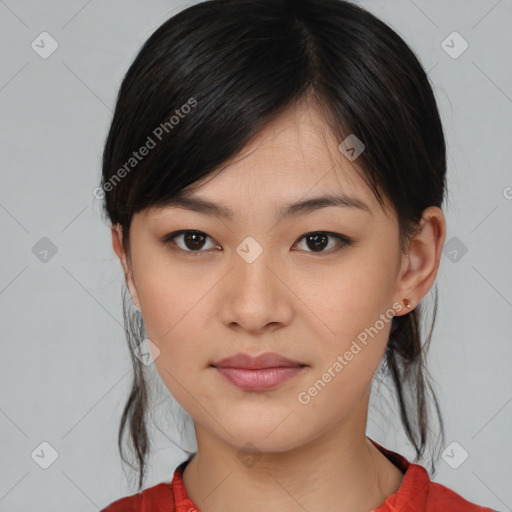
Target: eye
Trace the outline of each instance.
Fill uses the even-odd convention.
[[[321,253],[329,252],[327,253],[335,252],[352,243],[352,240],[347,237],[346,236],[328,232],[318,231],[320,232],[313,232],[303,235],[299,240],[300,243],[303,239],[309,248],[313,248],[313,250],[306,252]],[[338,240],[338,244],[332,249],[325,251],[324,248],[329,245],[328,242],[329,238]]]
[[[165,236],[162,240],[165,244],[171,243],[184,252],[194,253],[207,252],[199,249],[204,248],[204,243],[205,239],[213,240],[203,232],[194,230],[183,230],[171,233]],[[182,240],[182,244],[176,243],[175,244],[174,239]],[[218,247],[217,245],[212,248]]]
[[[207,252],[204,248],[206,239],[214,240],[203,232],[195,230],[182,230],[168,234],[162,238],[162,242],[166,244],[171,244],[175,246],[170,248],[190,253],[196,253]],[[346,246],[350,245],[353,241],[347,237],[343,235],[327,232],[320,231],[308,233],[299,238],[298,242],[304,240],[308,247],[314,249],[311,251],[305,251],[316,253],[335,252]],[[326,251],[324,247],[329,246],[328,239],[334,239],[339,242],[333,247]],[[173,241],[181,239],[181,244]],[[220,246],[213,244],[213,249]]]

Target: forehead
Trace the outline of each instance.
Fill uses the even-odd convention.
[[[329,210],[352,220],[386,228],[389,222],[396,223],[396,213],[384,195],[386,210],[382,208],[373,191],[363,177],[363,171],[357,167],[357,160],[351,161],[339,149],[339,142],[318,110],[305,104],[299,104],[268,123],[235,155],[207,175],[191,184],[165,204],[157,207],[150,207],[134,215],[134,222],[136,217],[165,221],[180,212],[188,210],[220,219],[224,222],[243,222],[256,219],[272,223],[310,213]],[[343,206],[344,208],[329,209],[328,206]]]
[[[227,200],[233,199],[233,194],[263,195],[266,200],[274,200],[280,203],[310,195],[342,193],[346,195],[356,196],[374,205],[375,199],[371,190],[363,179],[355,161],[351,162],[340,151],[338,141],[317,109],[304,104],[300,104],[286,111],[259,131],[245,146],[240,152],[206,176],[187,187],[183,193],[194,193]]]

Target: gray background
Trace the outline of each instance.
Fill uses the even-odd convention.
[[[122,327],[121,302],[122,270],[111,248],[110,231],[101,219],[99,203],[91,193],[99,183],[101,154],[120,81],[142,43],[168,17],[186,5],[170,1],[0,0],[1,65],[0,70],[0,223],[2,239],[0,266],[0,317],[3,339],[0,366],[0,437],[2,444],[0,466],[0,512],[69,510],[89,512],[100,509],[116,499],[135,492],[128,483],[136,474],[121,466],[116,443],[120,416],[131,382],[131,365]],[[511,0],[454,1],[398,0],[360,2],[399,32],[419,56],[434,85],[447,135],[449,159],[446,245],[438,277],[440,303],[430,361],[446,424],[448,449],[452,465],[466,450],[470,456],[456,470],[441,458],[434,479],[475,502],[501,510],[512,510],[512,336],[512,174],[511,170],[512,68],[510,60],[512,8]],[[187,457],[175,443],[194,450],[194,440],[178,434],[171,415],[179,409],[156,378],[159,426],[154,429],[154,453],[146,486],[169,480],[176,465]],[[367,434],[391,449],[410,456],[410,448],[383,400],[377,413],[373,406]],[[30,45],[46,30],[60,46],[45,60]],[[455,59],[444,50],[459,52],[463,41],[446,37],[456,30],[470,46]],[[52,447],[59,456],[46,470],[39,465],[51,462]],[[58,252],[40,252],[51,247],[48,238]],[[391,423],[388,429],[383,426],[382,415]]]

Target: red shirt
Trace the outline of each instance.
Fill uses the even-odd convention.
[[[383,504],[372,512],[437,512],[441,511],[458,512],[497,512],[492,509],[471,503],[443,485],[431,481],[427,472],[422,465],[410,463],[402,456],[383,447],[371,439],[374,445],[396,466],[405,474],[399,489],[388,497]],[[171,482],[160,483],[139,493],[119,499],[99,512],[201,512],[189,497],[183,483],[182,472],[192,456],[176,468]]]

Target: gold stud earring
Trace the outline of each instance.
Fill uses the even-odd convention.
[[[403,301],[406,308],[411,308],[411,304],[409,300],[410,299],[404,298]]]

